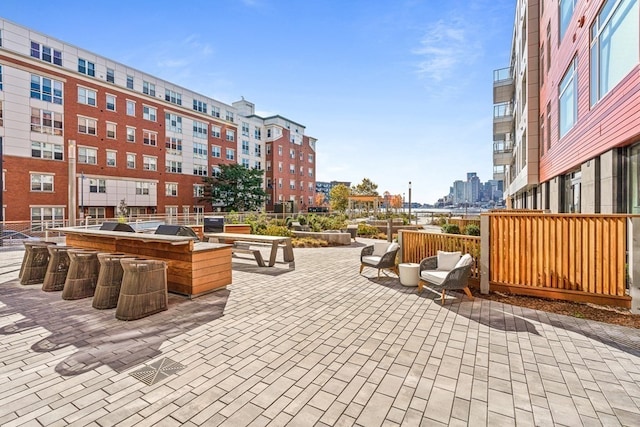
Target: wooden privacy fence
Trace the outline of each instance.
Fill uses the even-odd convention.
[[[402,249],[402,258],[403,262],[409,262],[418,263],[423,259],[427,257],[436,255],[438,250],[445,251],[459,251],[463,253],[470,253],[474,259],[471,276],[474,279],[479,279],[479,270],[477,267],[480,257],[480,237],[454,234],[445,234],[431,233],[423,231],[419,231],[399,230]]]
[[[479,227],[480,227],[480,219],[455,218],[450,218],[446,220],[449,224],[453,224],[458,225],[459,228],[462,233],[464,233],[468,225],[475,225]]]

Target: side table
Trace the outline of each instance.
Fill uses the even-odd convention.
[[[398,265],[399,269],[399,273],[400,283],[405,286],[411,286],[413,287],[418,286],[419,280],[419,272],[420,264],[416,263],[401,263]]]

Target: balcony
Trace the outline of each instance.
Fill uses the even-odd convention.
[[[494,70],[493,83],[493,100],[494,104],[508,102],[512,99],[515,91],[514,80],[512,74],[512,70],[511,67]]]
[[[509,165],[512,161],[513,149],[513,142],[510,140],[501,140],[497,141],[494,141],[493,156],[493,166]]]
[[[496,138],[496,136],[503,135],[512,132],[513,128],[514,110],[513,103],[509,102],[506,102],[494,105],[493,124],[493,128],[494,140],[502,138]]]

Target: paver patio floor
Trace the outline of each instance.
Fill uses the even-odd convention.
[[[640,331],[478,299],[471,301],[456,292],[442,307],[437,294],[402,286],[395,276],[376,278],[376,270],[367,268],[359,275],[359,255],[365,240],[346,248],[295,249],[296,270],[258,268],[249,261],[234,262],[233,284],[223,291],[192,300],[171,294],[169,310],[138,321],[124,322],[114,319],[114,310],[94,310],[90,300],[62,301],[59,292],[43,293],[39,285],[21,286],[17,279],[23,251],[0,252],[0,425],[87,425],[326,426],[463,425],[640,425]]]

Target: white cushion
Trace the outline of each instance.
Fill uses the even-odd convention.
[[[389,243],[385,242],[375,242],[374,245],[373,255],[381,257],[383,255],[387,252],[387,249],[389,245]]]
[[[391,252],[399,248],[399,244],[395,242],[389,244],[387,249],[386,252]]]
[[[473,261],[473,259],[471,255],[469,254],[464,254],[457,263],[454,268],[462,267],[470,265]]]
[[[458,252],[451,252],[437,251],[437,270],[444,271],[449,271],[453,269],[461,257],[461,252],[457,251]]]
[[[381,256],[375,256],[371,255],[373,256],[366,256],[362,257],[362,263],[375,266],[376,265],[381,261]]]
[[[440,285],[443,283],[449,272],[448,271],[430,270],[423,270],[420,275],[423,280],[436,285]]]

